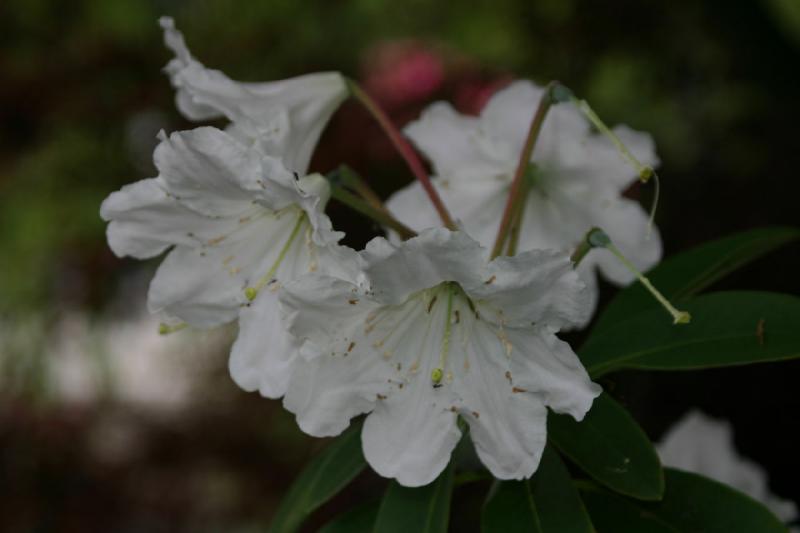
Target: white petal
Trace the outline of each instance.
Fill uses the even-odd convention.
[[[541,397],[535,394],[513,392],[509,363],[504,346],[490,329],[479,321],[473,321],[458,333],[463,337],[457,345],[463,347],[464,364],[461,360],[462,352],[453,358],[452,364],[461,366],[469,362],[469,366],[453,373],[457,376],[453,386],[464,402],[459,411],[470,426],[470,434],[479,457],[495,477],[502,479],[521,479],[530,477],[537,468],[546,440],[546,420],[547,412]],[[515,358],[521,354],[511,354]]]
[[[256,193],[262,190],[263,174],[261,155],[256,151],[248,148],[223,131],[208,126],[189,131],[174,133],[160,143],[154,152],[154,161],[169,191],[183,204],[201,213],[211,216],[236,216],[251,208]]]
[[[577,320],[573,326],[566,325],[562,327],[562,331],[579,330],[585,328],[591,321],[597,308],[599,297],[599,291],[597,275],[594,266],[582,263],[576,270],[585,287],[584,291],[585,305],[586,312],[583,320]]]
[[[214,219],[200,214],[180,204],[166,192],[163,182],[157,178],[139,181],[125,186],[119,191],[111,194],[102,204],[100,213],[103,219],[109,221],[107,235],[110,247],[119,256],[130,256],[143,259],[157,255],[173,244],[191,246],[214,239],[235,229],[238,221],[227,219]]]
[[[285,394],[291,374],[292,366],[300,344],[289,333],[281,318],[277,287],[273,285],[259,293],[251,305],[243,307],[239,315],[239,333],[232,347],[229,363],[229,370],[235,382],[243,389],[250,392],[258,390],[263,397],[278,398]]]
[[[443,228],[427,230],[397,247],[393,247],[381,238],[373,239],[367,246],[362,255],[366,261],[365,274],[374,286],[374,297],[384,303],[401,303],[412,293],[435,286],[444,281],[458,281],[467,285],[475,285],[481,281],[481,266],[486,263],[483,259],[484,253],[478,243],[462,232],[453,232]]]
[[[508,328],[505,332],[506,339],[511,347],[511,373],[514,385],[529,392],[540,396],[546,405],[558,413],[567,413],[580,422],[588,411],[594,399],[601,393],[602,389],[591,381],[585,369],[576,355],[568,344],[558,339],[549,327],[536,327],[534,328]]]
[[[352,418],[371,410],[378,396],[386,392],[387,385],[385,363],[378,358],[366,358],[346,360],[340,355],[323,355],[310,362],[299,357],[294,363],[292,377],[284,399],[284,407],[296,415],[299,427],[307,434],[318,437],[335,436],[348,427]]]
[[[227,279],[224,273],[223,258],[227,250],[216,248],[202,255],[200,249],[178,246],[171,251],[160,265],[150,286],[148,294],[148,306],[151,313],[163,312],[179,318],[192,325],[200,328],[211,327],[235,320],[242,291],[245,287],[235,278]]]
[[[565,180],[578,179],[585,180],[612,185],[617,191],[622,192],[638,179],[638,174],[634,166],[624,159],[610,139],[600,134],[592,134],[587,136],[582,145],[570,161],[565,161],[558,170],[559,175]],[[640,163],[655,168],[659,163],[652,137],[647,133],[636,131],[624,125],[613,127],[614,132],[628,149]]]
[[[286,285],[280,296],[289,330],[294,336],[307,344],[305,350],[315,356],[309,361],[298,359],[295,363],[291,381],[284,400],[284,406],[295,414],[302,430],[314,436],[336,435],[348,426],[351,418],[371,409],[379,394],[384,395],[389,386],[390,366],[383,358],[366,356],[361,351],[370,344],[364,330],[367,317],[376,306],[351,283],[327,276],[309,275]]]
[[[488,102],[481,113],[481,121],[489,134],[510,144],[518,158],[531,123],[544,91],[542,88],[527,80],[518,80],[495,93]]]
[[[270,271],[290,238],[297,222],[300,211],[296,210],[282,216],[265,213],[243,224],[234,232],[212,245],[191,248],[183,246],[176,247],[166,258],[159,268],[150,286],[148,302],[151,312],[163,311],[179,318],[196,327],[208,327],[233,320],[243,302],[243,289],[255,283]],[[286,276],[285,272],[292,272],[292,277],[307,271],[310,262],[309,249],[304,242],[301,229],[294,238],[283,257],[278,275]]]
[[[509,170],[508,156],[514,155],[503,152],[501,147],[493,146],[481,133],[478,119],[458,114],[448,103],[437,102],[427,108],[418,120],[409,124],[404,131],[425,154],[431,160],[438,175],[456,179],[467,179],[473,177],[485,178],[505,173]]]
[[[545,323],[559,327],[572,326],[586,321],[590,312],[589,306],[590,298],[574,269],[569,257],[564,253],[551,250],[533,250],[510,257],[498,257],[490,263],[484,280],[474,285],[462,285],[467,293],[488,306],[501,311],[503,315],[496,318],[497,322],[512,326]],[[487,313],[486,319],[496,319],[492,314]]]
[[[435,177],[432,182],[443,201],[458,223],[462,225],[466,233],[486,248],[491,248],[498,231],[502,214],[507,198],[510,180],[494,179],[480,179],[464,180]],[[429,198],[419,183],[415,181],[391,195],[385,204],[399,220],[418,232],[428,228],[441,227],[442,223]]]
[[[171,78],[181,72],[181,70],[196,62],[186,46],[182,33],[175,28],[174,21],[171,17],[160,17],[159,22],[164,32],[164,44],[175,53],[176,57],[168,63],[164,70],[169,74]],[[224,115],[218,108],[195,101],[192,95],[189,91],[179,89],[176,94],[176,104],[181,113],[189,119],[198,121],[212,119],[220,117]]]
[[[341,343],[347,346],[351,333],[359,330],[369,313],[378,307],[371,299],[364,297],[360,289],[352,282],[324,275],[312,274],[295,280],[286,284],[281,292],[280,300],[289,324],[290,332],[299,339],[308,340],[317,345],[329,349],[333,343]]]
[[[199,120],[223,114],[237,126],[243,134],[255,140],[267,154],[282,157],[291,170],[304,174],[314,148],[323,129],[332,114],[347,96],[347,88],[341,75],[335,72],[315,73],[285,80],[263,83],[240,83],[232,80],[219,71],[206,68],[189,54],[181,34],[175,28],[171,19],[162,19],[161,24],[165,31],[165,43],[176,52],[176,57],[165,67],[177,91],[177,100],[180,110],[190,119]]]
[[[416,231],[442,226],[442,222],[421,185],[418,181],[414,181],[405,187],[393,193],[384,204],[397,219]],[[441,191],[434,179],[434,185],[441,197]],[[448,201],[443,199],[446,205],[451,205]]]
[[[456,421],[456,413],[448,408],[454,403],[445,388],[435,389],[430,384],[430,368],[422,368],[417,376],[403,389],[393,391],[386,399],[379,401],[364,423],[362,440],[365,457],[374,470],[384,477],[396,478],[402,486],[421,486],[432,482],[448,464],[452,452],[461,437]]]
[[[520,80],[497,92],[489,101],[481,114],[481,123],[489,134],[507,143],[514,162],[512,168],[515,168],[532,120],[545,90],[526,80]],[[571,105],[556,105],[551,108],[544,122],[533,156],[533,161],[566,162],[581,149],[581,143],[589,128],[588,124]]]
[[[647,271],[660,261],[662,254],[662,245],[659,231],[654,226],[648,234],[648,215],[638,203],[624,198],[609,202],[606,207],[599,207],[593,210],[596,225],[604,229],[611,238],[615,246],[641,271]],[[607,279],[619,285],[627,285],[636,278],[610,251],[603,249],[594,249],[587,257],[587,265],[596,264]]]

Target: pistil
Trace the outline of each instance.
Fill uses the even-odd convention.
[[[447,302],[445,322],[445,326],[439,358],[439,366],[432,371],[431,377],[434,387],[440,386],[444,376],[444,372],[449,354],[450,344],[450,339],[452,331],[452,320],[454,289],[448,282],[445,286],[447,293]]]
[[[306,216],[305,212],[301,211],[293,228],[289,236],[280,251],[278,256],[267,273],[259,279],[254,286],[247,287],[244,291],[246,298],[250,301],[254,300],[260,290],[270,282],[274,277],[280,265],[285,258],[292,244],[300,232],[300,230],[306,220]]]

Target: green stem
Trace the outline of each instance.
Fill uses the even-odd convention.
[[[416,232],[393,217],[385,210],[377,209],[343,188],[333,183],[331,185],[331,197],[380,224],[388,227],[396,231],[401,238],[404,240],[417,236]]]
[[[550,82],[546,87],[533,118],[526,138],[512,182],[508,198],[492,252],[491,258],[495,258],[501,254],[515,216],[515,211],[522,209],[518,204],[524,203],[527,190],[523,183],[526,171],[547,113],[554,102],[552,95],[553,88],[558,85],[557,82]]]
[[[391,121],[387,115],[371,97],[352,80],[346,80],[352,96],[361,103],[370,114],[379,124],[394,146],[406,162],[412,173],[420,183],[427,194],[445,226],[452,230],[456,229],[454,222],[438,193],[432,184],[418,156],[410,144]]]
[[[342,184],[352,189],[371,206],[377,209],[388,213],[387,209],[378,195],[361,176],[347,165],[341,165],[338,170],[338,174]]]
[[[510,231],[508,240],[507,255],[512,256],[516,254],[521,231],[522,222],[527,204],[527,199],[530,186],[526,183],[523,183],[523,188],[520,194],[520,198],[516,203]]]

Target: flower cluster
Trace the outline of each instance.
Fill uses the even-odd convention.
[[[433,104],[405,133],[430,158],[437,175],[432,184],[414,168],[420,180],[375,209],[415,230],[408,239],[375,237],[361,252],[344,246],[324,211],[336,183],[306,171],[322,129],[345,97],[364,93],[338,73],[322,73],[266,83],[239,83],[195,60],[170,18],[161,19],[166,44],[176,55],[165,68],[175,89],[178,110],[190,120],[228,119],[226,130],[205,126],[161,136],[154,157],[159,176],[130,184],[106,198],[100,213],[108,223],[108,241],[115,254],[143,259],[168,252],[150,285],[148,307],[175,322],[203,329],[238,320],[239,332],[230,357],[231,377],[244,389],[282,400],[304,431],[315,436],[339,435],[357,415],[367,414],[362,433],[364,455],[377,472],[409,486],[428,484],[443,470],[467,425],[479,458],[497,479],[523,479],[536,471],[546,440],[547,407],[581,421],[600,392],[569,345],[555,335],[562,329],[583,327],[590,319],[596,300],[596,268],[614,283],[629,283],[633,278],[606,249],[591,255],[577,268],[569,256],[590,228],[601,225],[638,268],[653,266],[662,253],[658,234],[648,235],[646,215],[638,204],[621,196],[637,175],[619,158],[613,141],[594,132],[579,111],[567,105],[556,106],[544,122],[539,145],[524,169],[529,191],[516,228],[520,254],[490,254],[535,109],[548,94],[532,83],[520,81],[495,94],[479,118],[461,116],[445,103]],[[651,166],[657,162],[650,138],[626,128],[614,130],[637,158]],[[452,208],[455,222],[442,215],[447,208]]]

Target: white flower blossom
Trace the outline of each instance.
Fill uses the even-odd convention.
[[[711,418],[698,411],[691,411],[668,431],[657,448],[663,463],[668,466],[703,475],[737,489],[765,505],[781,520],[788,523],[798,518],[797,506],[793,502],[777,497],[770,492],[766,473],[763,468],[738,454],[734,447],[731,427],[728,422]],[[791,529],[796,532],[800,529]]]
[[[518,250],[554,249],[572,252],[590,228],[597,226],[603,228],[622,252],[642,271],[657,263],[661,255],[661,242],[656,230],[648,239],[648,216],[637,202],[621,197],[621,193],[637,179],[636,171],[620,158],[613,144],[605,137],[591,131],[589,124],[572,105],[560,104],[552,107],[545,120],[531,160],[534,165],[529,173],[532,184],[524,213]],[[446,102],[435,103],[426,110],[419,120],[406,127],[405,132],[432,162],[436,175],[433,181],[445,203],[467,232],[489,249],[494,243],[513,177],[532,117],[545,90],[529,82],[517,81],[494,95],[479,117],[461,116]],[[392,195],[387,205],[400,220],[416,230],[439,225],[439,221],[419,184],[415,183]],[[607,278],[617,284],[629,284],[634,278],[607,250],[596,249],[582,263],[578,271],[596,299],[595,267]],[[613,130],[641,162],[653,166],[658,162],[650,136],[622,126]]]
[[[270,157],[215,128],[205,127],[163,136],[153,158],[160,175],[134,183],[110,195],[101,206],[101,216],[108,221],[108,242],[116,255],[147,259],[170,249],[150,285],[147,303],[152,313],[163,312],[197,327],[210,327],[236,319],[242,307],[240,334],[230,360],[231,373],[241,387],[275,397],[283,394],[293,352],[287,348],[292,341],[281,327],[276,292],[282,282],[315,270],[336,274],[342,263],[356,260],[354,254],[336,244],[343,234],[332,230],[330,221],[323,211],[329,192],[327,182],[319,174],[297,178],[276,158]],[[271,336],[269,342],[257,344],[261,332]]]
[[[546,407],[582,420],[601,388],[592,382],[571,348],[554,335],[561,328],[585,319],[587,300],[584,288],[566,255],[552,251],[532,251],[487,262],[485,250],[467,235],[438,227],[396,246],[381,238],[372,240],[363,253],[365,284],[360,285],[318,274],[307,275],[285,286],[280,297],[291,333],[305,341],[283,401],[305,432],[315,436],[333,436],[346,429],[352,417],[369,412],[361,434],[366,459],[377,472],[410,487],[429,483],[443,470],[461,434],[456,422],[459,414],[469,425],[478,456],[495,476],[502,479],[526,479],[536,470],[546,439]]]
[[[224,117],[231,121],[229,132],[240,139],[253,143],[267,154],[282,157],[287,168],[300,174],[305,174],[313,151],[321,133],[331,116],[348,94],[344,78],[337,72],[315,73],[279,81],[255,83],[234,81],[218,70],[208,69],[191,55],[180,32],[175,27],[173,19],[163,16],[159,22],[164,31],[165,44],[175,53],[175,58],[164,68],[177,92],[176,103],[181,113],[189,119],[198,121]]]

